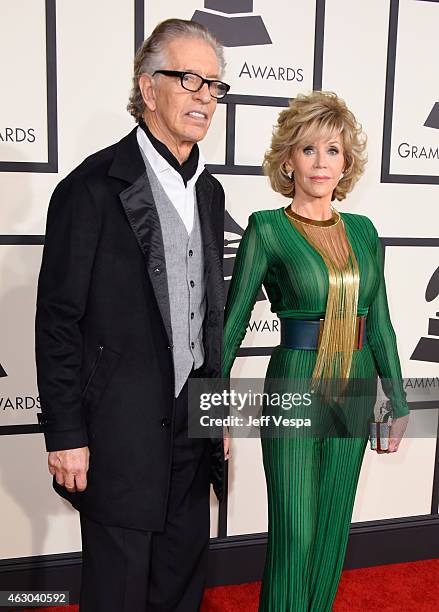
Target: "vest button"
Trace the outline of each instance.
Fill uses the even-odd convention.
[[[195,349],[195,344],[192,340],[191,345],[192,350],[194,347]]]
[[[169,344],[171,345],[167,345],[169,346],[167,347],[169,350],[173,350],[173,346],[174,348],[173,344]]]
[[[169,419],[165,417],[161,421],[161,426],[164,428],[169,427],[170,423]]]
[[[154,268],[153,272],[155,275],[159,275],[161,273],[161,269],[159,267],[155,267],[157,268]]]
[[[194,317],[194,312],[191,312],[190,317],[192,320]]]
[[[193,288],[195,284],[193,280],[190,281],[190,286]]]
[[[192,257],[193,255],[193,250],[189,250],[189,257]]]

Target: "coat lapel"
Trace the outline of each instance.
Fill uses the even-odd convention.
[[[119,143],[115,158],[109,172],[111,176],[125,180],[131,184],[118,195],[120,199],[129,223],[145,259],[147,270],[168,338],[169,342],[172,346],[172,332],[164,246],[160,222],[144,163],[138,146],[135,129]]]
[[[127,218],[144,257],[147,270],[168,338],[169,342],[172,346],[172,331],[164,245],[160,222],[146,170],[136,137],[137,127],[117,144],[114,159],[108,174],[130,184],[118,194]],[[204,324],[204,343],[209,370],[219,372],[221,367],[221,340],[224,299],[224,283],[219,251],[215,238],[215,233],[212,225],[214,188],[207,172],[202,172],[196,184],[196,192],[205,259],[207,308]]]

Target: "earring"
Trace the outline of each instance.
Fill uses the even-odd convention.
[[[340,176],[339,181],[343,179],[344,175],[344,172],[342,172]]]
[[[294,171],[291,171],[288,164],[284,163],[283,165],[282,163],[281,169],[282,173],[283,173],[290,178],[291,181],[294,182]]]

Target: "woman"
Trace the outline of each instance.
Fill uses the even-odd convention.
[[[275,380],[310,380],[313,388],[322,391],[311,412],[318,421],[318,432],[311,435],[291,434],[286,429],[277,435],[261,435],[269,508],[268,548],[259,609],[264,612],[330,611],[332,607],[343,565],[356,489],[376,397],[363,393],[351,398],[346,391],[346,381],[375,380],[378,371],[392,406],[393,415],[388,452],[396,452],[407,423],[408,413],[394,331],[389,316],[383,271],[382,252],[376,229],[366,216],[338,212],[330,205],[334,199],[343,200],[362,174],[365,163],[365,139],[355,118],[342,100],[332,93],[315,91],[308,95],[299,95],[280,115],[263,165],[273,189],[292,200],[288,207],[252,213],[238,251],[226,308],[223,366],[223,376],[228,376],[245,332],[260,286],[264,284],[273,311],[281,320],[281,345],[274,349],[268,366],[266,385]]]

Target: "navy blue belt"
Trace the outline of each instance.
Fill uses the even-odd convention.
[[[305,320],[289,318],[281,318],[281,345],[287,348],[294,349],[317,350],[319,346],[321,336],[323,331],[324,319],[316,320]],[[357,317],[356,328],[356,338],[354,346],[354,350],[360,350],[363,345],[367,343],[366,322],[366,316]]]

